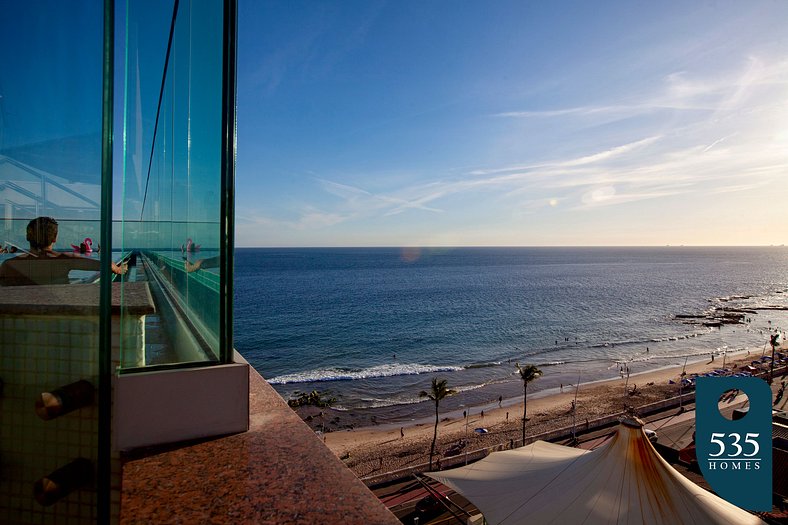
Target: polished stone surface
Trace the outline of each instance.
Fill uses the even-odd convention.
[[[295,524],[396,524],[400,523],[366,487],[318,438],[254,369],[250,368],[250,431],[204,442],[185,444],[165,450],[138,451],[124,460],[121,524],[173,523],[194,524],[248,523]]]
[[[40,285],[0,287],[0,315],[99,315],[99,284],[64,284],[62,285]],[[143,282],[112,283],[112,313],[116,315],[121,313],[121,306],[124,314],[139,316],[153,313],[155,309],[147,283]]]

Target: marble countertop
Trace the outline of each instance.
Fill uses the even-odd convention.
[[[99,315],[99,284],[64,284],[62,285],[37,285],[0,287],[0,315]],[[112,314],[120,314],[122,306],[124,314],[139,315],[147,315],[155,311],[149,288],[147,282],[112,283]]]
[[[401,524],[394,516],[340,460],[333,454],[254,369],[250,367],[250,428],[248,432],[196,443],[183,444],[163,450],[138,451],[124,458],[120,524],[172,523],[195,524],[209,523],[342,524],[352,525]]]

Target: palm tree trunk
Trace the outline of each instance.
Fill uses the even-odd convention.
[[[768,383],[770,386],[773,382],[774,361],[775,353],[775,345],[773,344],[772,343],[771,348],[772,349],[771,356],[770,370],[769,373]]]
[[[438,407],[438,403],[436,400],[435,407],[435,418],[434,433],[430,451],[429,465],[430,471],[432,468],[432,463],[437,437],[437,430],[439,419]]]
[[[525,443],[525,434],[526,416],[526,412],[527,390],[527,382],[524,381],[524,406],[522,424],[522,444],[524,447]]]

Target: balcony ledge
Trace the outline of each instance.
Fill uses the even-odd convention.
[[[249,366],[250,396],[249,431],[206,441],[192,442],[134,451],[123,458],[123,467],[120,523],[247,523],[314,524],[342,523],[350,525],[399,524],[398,520],[319,439],[255,370]]]

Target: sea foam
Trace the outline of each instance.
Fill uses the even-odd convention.
[[[465,368],[458,366],[450,366],[430,365],[411,363],[404,363],[400,364],[384,364],[362,369],[334,368],[321,369],[277,376],[267,380],[271,384],[285,384],[315,382],[353,380],[421,374],[439,372],[449,372],[462,370]]]

